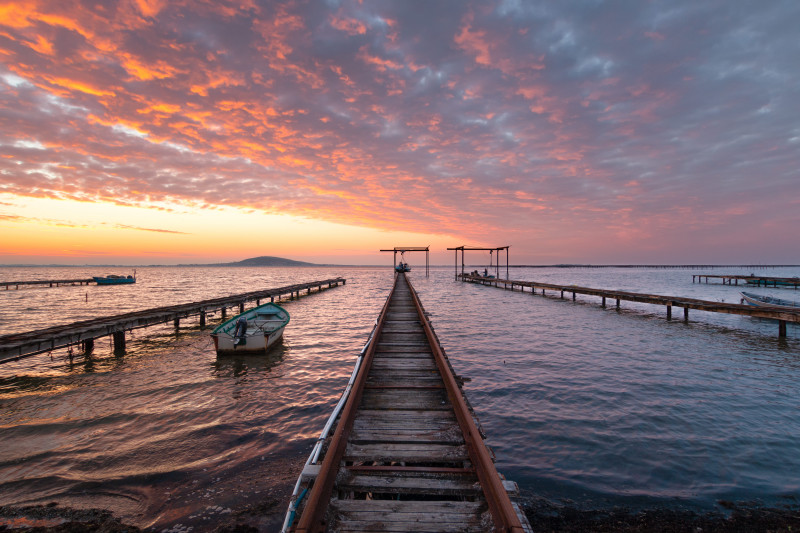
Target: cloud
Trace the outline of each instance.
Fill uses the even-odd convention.
[[[21,196],[112,201],[122,205],[175,204],[241,207],[379,228],[462,235],[464,241],[491,242],[501,233],[529,242],[550,230],[586,243],[600,235],[625,235],[611,244],[622,248],[670,234],[675,224],[710,242],[726,225],[729,231],[766,224],[773,217],[796,221],[792,195],[800,166],[796,139],[800,137],[798,43],[794,21],[800,20],[800,6],[787,1],[765,5],[699,4],[693,2],[647,3],[383,2],[295,3],[138,1],[67,7],[51,3],[22,2],[0,6],[0,192]]]

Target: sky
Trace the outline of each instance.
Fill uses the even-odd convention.
[[[265,255],[322,263],[391,265],[391,256],[378,250],[398,246],[431,246],[431,263],[452,264],[455,246],[510,247],[510,264],[800,264],[800,3],[795,0],[444,1],[311,1],[305,2],[134,0],[0,2],[0,263],[170,264],[230,261]],[[467,262],[486,263],[484,252],[472,252]],[[407,256],[412,265],[425,257]]]

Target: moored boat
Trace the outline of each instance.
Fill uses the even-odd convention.
[[[765,308],[789,310],[790,311],[800,312],[800,303],[796,302],[768,296],[759,295],[752,293],[742,291],[741,293],[745,302],[751,305]]]
[[[217,326],[211,334],[218,355],[261,353],[266,353],[269,348],[281,339],[284,330],[290,319],[289,313],[279,305],[272,303],[267,303],[249,310],[230,319]]]
[[[135,272],[134,275],[123,276],[119,275],[97,276],[93,277],[94,281],[99,285],[108,285],[131,284],[136,282]]]
[[[401,261],[396,265],[395,270],[397,272],[409,272],[411,269],[408,265],[407,263]]]

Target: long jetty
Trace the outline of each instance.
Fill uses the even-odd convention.
[[[774,277],[750,275],[721,275],[699,274],[694,274],[692,277],[693,283],[709,282],[709,279],[717,279],[721,280],[722,284],[733,285],[738,285],[740,280],[745,282],[746,284],[767,287],[772,287],[787,286],[796,289],[800,288],[800,278],[796,277]]]
[[[531,530],[524,515],[507,494],[517,486],[500,478],[478,425],[461,389],[462,380],[456,376],[436,336],[417,295],[404,273],[400,273],[378,319],[374,330],[358,361],[346,393],[333,413],[299,479],[282,531],[310,532],[329,531],[354,532],[395,531],[522,532]],[[333,434],[329,435],[330,427],[338,419]]]
[[[459,277],[462,281],[487,285],[513,290],[517,287],[524,292],[528,287],[534,295],[538,289],[543,297],[546,290],[560,292],[560,297],[564,298],[564,293],[571,293],[573,302],[578,294],[600,297],[602,302],[602,307],[606,307],[607,299],[616,300],[616,307],[620,308],[620,301],[627,301],[652,304],[666,307],[667,319],[672,320],[672,307],[684,308],[684,321],[689,320],[689,309],[740,315],[777,320],[779,325],[779,337],[786,337],[786,326],[787,322],[800,323],[800,313],[777,309],[773,310],[749,305],[709,301],[682,297],[655,295],[623,291],[597,289],[572,285],[566,285],[529,281],[498,279],[490,278],[468,274],[460,274]]]
[[[85,279],[81,278],[82,279],[69,279],[47,280],[14,281],[6,282],[0,282],[0,287],[4,287],[6,291],[13,287],[18,290],[20,286],[29,285],[47,285],[50,287],[57,287],[61,285],[86,285],[97,282],[92,278]]]
[[[253,301],[258,305],[268,297],[271,301],[287,296],[293,299],[304,291],[310,294],[314,288],[318,291],[347,283],[345,278],[338,277],[330,279],[234,295],[184,304],[156,308],[108,317],[93,319],[22,333],[0,336],[0,364],[18,360],[22,358],[58,349],[80,345],[85,353],[91,353],[95,339],[108,336],[112,336],[115,353],[125,353],[125,331],[171,322],[178,328],[181,320],[190,317],[199,316],[200,327],[205,327],[207,314],[219,311],[225,317],[227,309],[238,307],[239,313],[244,312],[245,304]]]

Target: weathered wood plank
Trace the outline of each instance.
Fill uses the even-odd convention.
[[[348,443],[345,453],[345,460],[362,462],[366,461],[383,462],[393,461],[404,462],[449,463],[458,463],[468,460],[468,455],[464,446],[444,444],[418,443],[384,443],[376,444],[370,443],[364,444]]]
[[[481,523],[486,510],[486,504],[479,502],[453,502],[449,501],[431,502],[375,500],[367,502],[347,500],[332,500],[332,508],[338,519],[337,531],[431,531],[454,532],[473,531],[480,532],[485,531],[485,525]]]
[[[345,491],[366,492],[385,494],[396,494],[401,493],[423,495],[473,496],[481,493],[481,488],[476,478],[469,476],[447,476],[439,474],[434,477],[378,475],[345,474],[339,483],[338,488]]]
[[[453,425],[445,428],[438,428],[431,430],[407,429],[385,428],[354,429],[351,435],[351,441],[358,444],[388,442],[421,443],[429,443],[459,445],[464,443],[463,435],[457,425]]]

